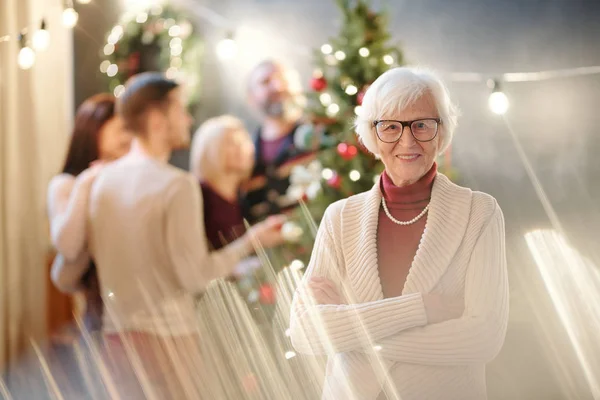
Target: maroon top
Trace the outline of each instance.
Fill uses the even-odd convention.
[[[217,250],[243,235],[246,231],[244,224],[240,205],[239,201],[231,202],[220,195],[206,182],[202,182],[200,185],[202,192],[204,212],[204,224],[207,237],[212,246],[213,250]]]
[[[401,295],[426,224],[427,214],[411,225],[399,225],[390,220],[382,207],[380,207],[377,236],[379,275],[385,299]],[[435,162],[430,171],[414,184],[402,187],[395,186],[391,179],[384,170],[380,180],[380,188],[390,212],[395,219],[402,221],[408,221],[416,217],[425,207],[429,202],[434,179],[437,173],[437,166]]]

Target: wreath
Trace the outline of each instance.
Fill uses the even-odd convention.
[[[108,89],[117,96],[123,91],[125,82],[132,76],[139,73],[151,71],[164,72],[169,78],[185,82],[184,88],[188,105],[192,107],[199,101],[200,93],[200,73],[201,59],[203,48],[202,43],[195,31],[194,25],[186,18],[184,14],[169,6],[155,6],[145,11],[141,11],[134,15],[128,15],[106,35],[106,43],[103,50],[104,58],[100,66],[100,70],[108,79]]]

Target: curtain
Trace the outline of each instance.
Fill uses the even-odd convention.
[[[45,203],[46,188],[50,179],[59,170],[66,147],[73,111],[72,79],[73,67],[72,32],[61,26],[62,2],[42,0],[3,0],[0,4],[0,36],[9,35],[9,40],[0,43],[0,371],[18,360],[20,355],[32,345],[30,339],[41,341],[47,333],[48,260],[50,249]],[[41,18],[45,18],[50,35],[50,45],[46,51],[37,53],[35,65],[29,70],[19,69],[17,62],[20,45],[16,36],[27,26],[30,36],[40,26]]]

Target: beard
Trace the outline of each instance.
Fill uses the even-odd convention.
[[[265,102],[261,108],[262,113],[267,117],[274,118],[283,119],[287,119],[291,118],[295,115],[300,111],[300,107],[293,98],[288,98],[284,99],[269,99]]]

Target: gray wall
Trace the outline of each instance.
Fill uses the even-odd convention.
[[[508,256],[512,289],[511,322],[505,349],[488,371],[491,399],[545,399],[590,398],[580,369],[522,236],[532,229],[550,227],[550,222],[503,120],[487,110],[488,88],[483,84],[450,82],[450,88],[463,113],[455,139],[453,160],[467,186],[490,193],[497,198],[506,215]],[[391,0],[386,3],[391,13],[391,28],[410,62],[428,65],[443,71],[498,73],[547,70],[600,64],[600,0],[423,0],[417,1]],[[574,247],[597,265],[600,259],[596,244],[596,236],[600,220],[598,210],[600,165],[596,156],[600,147],[599,131],[600,75],[542,82],[506,84],[504,88],[512,105],[506,116],[533,170]],[[200,3],[227,17],[239,30],[240,54],[235,61],[224,63],[216,59],[213,47],[225,31],[199,19],[208,46],[203,68],[203,104],[197,116],[199,122],[209,116],[229,112],[245,118],[252,129],[256,124],[244,103],[244,78],[251,66],[264,57],[278,57],[297,67],[306,83],[312,70],[310,55],[304,49],[317,47],[338,30],[338,14],[333,1],[319,0],[292,1],[288,0],[180,0],[188,5],[192,15],[202,15]],[[77,101],[97,90],[94,78],[98,63],[95,57],[95,40],[103,41],[95,16],[90,16],[91,25],[85,26],[94,40],[78,31],[76,37]],[[173,163],[182,166],[187,164],[187,153],[174,155]],[[95,0],[99,4],[106,14],[110,0]],[[373,1],[378,8],[384,2]]]

